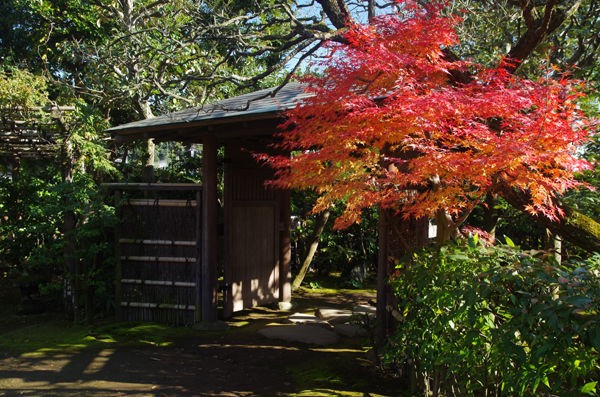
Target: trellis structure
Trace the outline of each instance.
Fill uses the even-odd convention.
[[[55,106],[43,108],[25,109],[18,108],[0,109],[0,156],[7,157],[16,162],[23,158],[43,158],[56,156],[59,151],[60,142],[66,133],[65,129],[60,120],[65,113],[73,112],[75,108],[71,106]]]

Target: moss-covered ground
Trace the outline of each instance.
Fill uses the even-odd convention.
[[[31,396],[111,396],[116,395],[141,396],[400,396],[403,388],[398,380],[385,376],[377,370],[366,354],[371,344],[370,338],[343,338],[340,343],[329,347],[318,347],[268,340],[255,332],[269,322],[285,322],[286,314],[268,307],[241,313],[229,322],[229,328],[224,331],[202,331],[189,328],[143,323],[116,323],[107,318],[94,325],[74,325],[53,315],[18,316],[8,312],[5,307],[2,311],[5,321],[0,327],[0,396],[24,395]],[[365,303],[374,298],[374,290],[339,290],[331,283],[321,281],[296,293],[294,310],[308,312],[317,307],[347,307],[354,304]]]

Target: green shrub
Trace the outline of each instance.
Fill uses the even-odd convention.
[[[409,368],[414,387],[432,395],[567,395],[596,394],[596,380],[600,378],[598,355],[600,348],[600,254],[584,262],[559,265],[551,254],[544,252],[521,252],[513,244],[487,247],[475,238],[441,247],[424,249],[399,265],[390,283],[398,300],[397,315],[401,319],[387,351],[386,358]]]

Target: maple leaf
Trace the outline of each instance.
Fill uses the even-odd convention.
[[[505,59],[496,67],[491,68],[463,61],[447,61],[443,49],[458,43],[455,28],[460,18],[442,14],[442,3],[431,2],[423,7],[406,0],[399,9],[409,12],[375,18],[370,25],[351,25],[346,34],[347,44],[330,43],[328,55],[320,66],[321,74],[300,79],[313,96],[287,114],[287,120],[282,126],[280,149],[295,153],[292,157],[273,157],[268,161],[276,170],[277,177],[270,184],[284,188],[314,188],[321,194],[316,210],[322,210],[340,200],[346,204],[345,214],[335,222],[338,228],[359,220],[362,209],[374,205],[395,209],[407,217],[432,217],[442,209],[456,218],[492,193],[508,188],[527,192],[531,199],[527,211],[554,219],[562,215],[554,205],[556,196],[580,185],[572,174],[592,166],[577,156],[577,149],[589,139],[589,129],[594,124],[577,109],[578,83],[564,79],[532,81],[508,73],[505,66],[513,61]],[[453,82],[449,71],[458,69],[476,71],[470,82],[463,84]]]

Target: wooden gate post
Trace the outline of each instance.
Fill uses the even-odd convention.
[[[203,188],[202,213],[202,321],[207,322],[217,321],[217,249],[218,233],[217,214],[218,210],[217,199],[217,143],[215,135],[204,135],[203,144],[203,169],[202,180]]]
[[[279,271],[279,302],[286,303],[291,302],[292,291],[291,290],[291,195],[290,190],[284,190],[280,192],[280,217],[279,262],[280,266]],[[283,307],[288,306],[284,304]]]
[[[115,278],[114,282],[115,290],[115,316],[118,321],[123,321],[122,304],[122,284],[121,286],[122,274],[121,249],[120,245],[121,233],[121,226],[120,224],[115,227],[114,242],[115,266]],[[115,213],[117,221],[121,223],[123,221],[122,216],[122,202],[121,204],[122,194],[121,190],[116,189],[114,192],[114,199]]]
[[[195,249],[196,253],[195,274],[195,297],[194,295],[195,302],[194,323],[198,323],[202,321],[202,301],[203,297],[202,294],[203,260],[202,255],[203,249],[202,216],[203,211],[202,198],[202,190],[198,190],[196,193],[196,207],[195,214],[196,218],[195,227],[195,239],[196,245]]]

